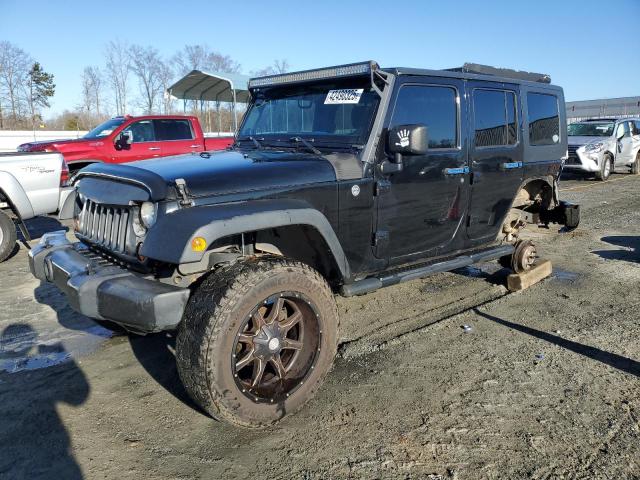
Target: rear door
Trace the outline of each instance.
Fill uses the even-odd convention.
[[[154,119],[156,140],[161,141],[162,152],[162,156],[176,155],[181,154],[188,153],[192,151],[202,151],[204,148],[204,143],[196,140],[190,121],[187,119]]]
[[[159,157],[161,154],[161,144],[156,141],[153,120],[139,120],[126,127],[122,132],[129,132],[132,139],[131,145],[127,148],[116,152],[115,161],[119,162],[127,162]]]
[[[469,81],[467,85],[467,94],[470,101],[470,144],[471,191],[469,211],[466,230],[471,246],[485,241],[496,236],[509,210],[523,179],[523,143],[521,139],[521,120],[519,96],[519,85]]]

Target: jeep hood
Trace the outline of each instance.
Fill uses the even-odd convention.
[[[335,172],[330,162],[320,155],[314,155],[296,152],[270,151],[252,151],[244,153],[235,151],[223,151],[208,155],[190,154],[128,163],[120,165],[94,164],[80,171],[77,178],[88,177],[101,177],[113,181],[143,186],[150,194],[150,199],[156,201],[166,198],[170,191],[174,191],[175,179],[185,179],[189,194],[194,197],[201,197],[223,195],[253,191],[281,189],[304,184],[330,182],[337,180]]]

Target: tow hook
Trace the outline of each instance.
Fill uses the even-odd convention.
[[[181,198],[179,202],[181,207],[189,207],[194,206],[194,202],[190,198],[188,191],[188,188],[186,182],[183,178],[179,178],[175,180],[176,189]]]

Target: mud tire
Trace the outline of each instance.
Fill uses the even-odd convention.
[[[178,372],[188,393],[199,406],[214,418],[239,426],[254,428],[261,428],[274,424],[285,416],[298,410],[316,393],[332,366],[337,351],[338,315],[336,304],[331,289],[323,277],[315,270],[304,264],[278,257],[263,257],[236,263],[213,272],[197,286],[188,303],[178,332],[176,344],[176,356]],[[286,398],[275,403],[257,402],[243,394],[234,377],[232,359],[236,337],[249,313],[265,299],[280,292],[298,292],[311,302],[316,312],[320,331],[319,350],[304,382]]]

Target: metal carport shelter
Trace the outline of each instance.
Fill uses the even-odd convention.
[[[202,106],[205,101],[214,101],[219,105],[220,102],[227,102],[232,104],[234,124],[234,130],[237,130],[236,104],[239,102],[244,103],[249,103],[250,95],[248,89],[248,82],[250,77],[239,74],[230,73],[208,72],[197,70],[193,70],[175,83],[167,89],[168,94],[178,99],[184,100],[186,105],[187,100],[199,101]]]

